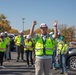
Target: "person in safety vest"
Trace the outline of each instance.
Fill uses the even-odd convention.
[[[32,56],[33,48],[33,42],[30,35],[27,35],[26,39],[24,41],[24,49],[26,57],[27,66],[28,68],[31,60],[31,66],[33,66],[33,60]],[[30,56],[30,61],[29,59]]]
[[[56,51],[57,47],[57,43],[56,38],[53,40],[54,52],[53,50],[52,61],[52,68],[55,69],[56,69],[56,61],[55,56],[56,58],[56,53],[57,49]],[[50,32],[50,35],[54,36],[54,32]]]
[[[4,32],[6,42],[7,42],[6,50],[5,55],[5,60],[10,60],[11,58],[11,54],[10,47],[10,43],[11,39],[8,37],[8,33],[6,32]]]
[[[58,46],[57,51],[58,49],[57,57],[59,57],[59,61],[60,69],[60,74],[68,75],[66,68],[66,55],[65,55],[67,51],[67,47],[68,47],[66,42],[64,38],[61,37],[60,41],[58,42]]]
[[[30,30],[30,33],[31,37],[35,38],[36,43],[35,44],[35,57],[36,55],[35,60],[36,58],[35,63],[35,75],[42,75],[44,72],[44,75],[50,75],[49,72],[50,74],[50,70],[52,63],[52,57],[54,49],[53,41],[55,37],[56,39],[57,35],[57,27],[58,21],[55,20],[53,26],[54,24],[54,36],[51,36],[51,35],[47,33],[48,27],[45,23],[43,23],[40,25],[41,33],[41,34],[36,35],[38,34],[34,35],[34,28],[37,23],[36,21],[33,21],[32,26]]]
[[[1,33],[0,36],[0,68],[5,68],[3,65],[3,60],[4,54],[6,51],[6,47],[7,43],[5,39],[4,38],[4,33]]]
[[[19,61],[20,57],[21,54],[21,60],[24,61],[24,39],[25,39],[23,35],[23,31],[20,31],[18,36],[15,37],[14,41],[16,46],[17,56],[17,63]]]

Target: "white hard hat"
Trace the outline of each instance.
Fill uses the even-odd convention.
[[[3,31],[0,35],[3,36],[4,36],[4,35]]]
[[[19,33],[23,33],[22,29],[20,32],[19,30]]]
[[[51,35],[55,33],[53,32],[48,33],[51,34]]]
[[[40,26],[40,28],[47,27],[45,28],[49,27],[44,23],[43,22]]]
[[[58,35],[60,35],[60,32],[58,32]]]
[[[8,34],[5,30],[4,35],[8,35]]]
[[[6,33],[7,34],[6,30],[4,33]]]
[[[32,37],[29,35],[28,34],[26,38],[29,39]]]

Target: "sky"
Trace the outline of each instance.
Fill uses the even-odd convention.
[[[24,26],[24,31],[25,30],[26,30],[30,29],[33,21],[36,20],[37,22],[36,29],[39,28],[39,27],[41,23],[45,23],[47,24],[49,28],[53,28],[53,24],[54,20],[58,20],[58,24],[66,24],[68,26],[75,26],[76,24],[76,0],[0,0],[0,14],[3,14],[8,18],[6,19],[10,21],[10,25],[11,27],[20,31],[21,30],[23,30],[23,27]],[[22,18],[26,18],[24,20],[24,25],[23,24],[23,22]]]

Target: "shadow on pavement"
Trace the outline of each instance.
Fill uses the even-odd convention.
[[[31,67],[26,67],[26,64],[25,66],[23,65],[7,65],[7,67],[6,65],[4,69],[0,69],[0,74],[2,74],[0,75],[5,74],[3,75],[8,74],[6,75],[11,74],[16,75],[20,75],[23,74],[21,75],[28,73],[32,74],[30,73],[36,73],[34,71],[34,67],[29,66]],[[33,74],[33,75],[34,75],[35,74]]]

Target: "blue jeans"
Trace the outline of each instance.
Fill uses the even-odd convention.
[[[60,68],[61,72],[66,73],[66,56],[65,55],[61,55],[60,53],[59,58]]]
[[[11,55],[10,46],[9,44],[7,48],[6,49],[6,53],[5,51],[4,56],[5,60],[11,60]]]
[[[52,66],[55,67],[56,59],[55,61],[56,51],[55,49],[52,56]]]
[[[30,56],[31,65],[33,65],[33,60],[32,55],[32,51],[28,50],[25,51],[25,52],[27,65],[29,65],[29,58]]]

